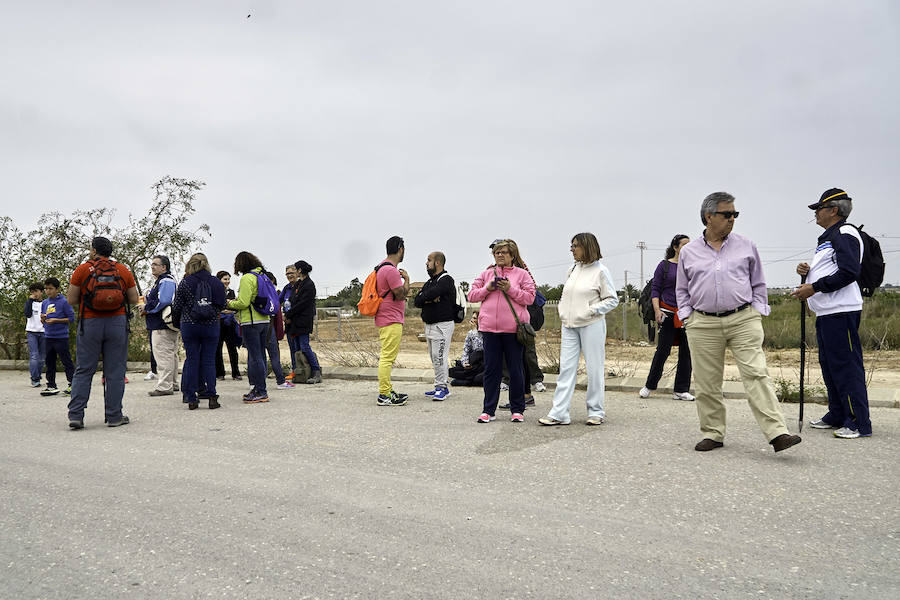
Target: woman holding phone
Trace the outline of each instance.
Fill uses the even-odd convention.
[[[518,248],[513,240],[505,239],[494,242],[492,250],[495,263],[479,275],[472,284],[468,297],[469,301],[481,303],[478,321],[478,330],[482,333],[485,365],[483,413],[476,419],[480,423],[487,423],[494,420],[499,398],[503,362],[505,357],[510,377],[510,409],[512,422],[523,422],[525,409],[523,361],[523,347],[517,340],[516,333],[519,322],[529,323],[527,306],[533,303],[535,296],[535,286],[530,274],[524,269],[514,266],[519,261]]]

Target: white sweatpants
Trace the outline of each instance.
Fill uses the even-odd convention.
[[[586,400],[588,417],[606,418],[603,406],[605,394],[605,381],[604,377],[605,361],[606,324],[605,319],[584,327],[572,328],[561,326],[560,368],[553,400],[553,407],[547,416],[565,423],[570,422],[570,404],[575,388],[580,355],[584,353],[588,378]]]
[[[425,324],[425,333],[428,344],[431,359],[434,369],[434,383],[435,387],[448,387],[448,382],[449,360],[448,356],[455,323],[452,321],[448,321],[431,324]]]

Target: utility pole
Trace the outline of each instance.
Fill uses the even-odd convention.
[[[625,284],[623,289],[624,293],[624,300],[622,304],[623,312],[623,341],[627,341],[627,304],[629,299],[628,290],[628,272],[626,269],[624,274],[625,278]]]
[[[644,275],[644,252],[647,248],[647,244],[643,241],[639,241],[636,248],[640,249],[640,276],[639,287],[643,287],[645,282]]]

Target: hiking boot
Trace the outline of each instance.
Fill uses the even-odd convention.
[[[402,399],[397,395],[392,392],[391,395],[385,395],[379,394],[377,401],[378,406],[401,406],[406,404],[407,400],[404,398]]]
[[[40,396],[50,396],[58,394],[60,390],[56,386],[52,386],[52,387],[48,385],[45,389],[40,392]]]
[[[779,452],[787,449],[801,442],[801,437],[796,435],[786,434],[781,434],[773,439],[769,442],[773,447],[775,452]]]
[[[167,396],[174,395],[174,391],[155,390],[151,390],[148,394],[148,396],[155,397]]]
[[[817,420],[809,422],[810,427],[816,429],[837,429],[837,426],[829,424],[822,419]]]
[[[209,409],[216,409],[220,408],[220,405],[218,401],[219,395],[214,395],[209,397],[208,403]]]
[[[117,427],[121,426],[126,425],[130,422],[129,417],[123,415],[120,420],[112,422],[107,422],[107,427]]]
[[[192,402],[188,403],[188,406],[189,410],[195,410],[198,408],[199,404],[196,400],[195,402]]]
[[[84,425],[83,420],[70,420],[69,423],[69,428],[74,430],[83,429]]]
[[[307,379],[306,384],[317,384],[322,382],[322,378],[321,371],[317,369],[312,372],[311,376]]]
[[[438,388],[432,396],[432,401],[441,401],[450,395],[450,391],[447,387]]]

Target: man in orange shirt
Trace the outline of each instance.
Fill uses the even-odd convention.
[[[89,260],[76,268],[71,277],[66,300],[73,306],[79,305],[78,315],[76,368],[72,382],[71,398],[68,405],[69,427],[73,429],[84,429],[84,412],[89,399],[92,381],[102,354],[104,377],[105,421],[110,428],[128,424],[129,420],[122,412],[128,344],[127,307],[138,303],[138,295],[134,276],[127,267],[111,259],[112,243],[105,237],[95,237],[92,241]]]

